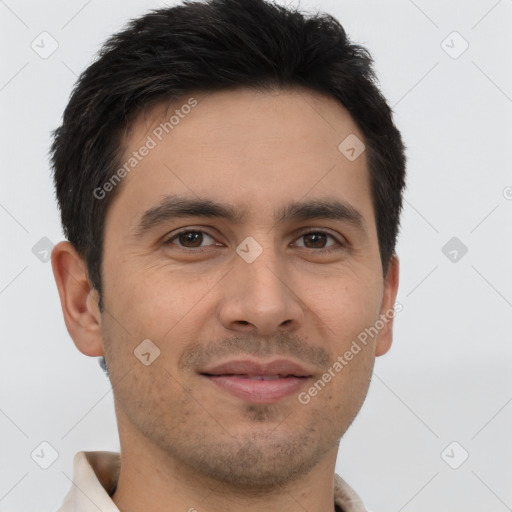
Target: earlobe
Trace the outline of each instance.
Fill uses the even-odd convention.
[[[51,258],[52,268],[58,291],[65,323],[68,331],[78,349],[87,356],[100,356],[104,354],[100,327],[101,323],[101,317],[98,306],[98,295],[88,279],[85,263],[70,242],[61,241],[53,249]]]
[[[397,256],[393,255],[389,263],[388,271],[384,283],[384,289],[380,317],[383,323],[383,326],[379,333],[376,344],[375,351],[375,356],[381,356],[388,352],[392,343],[392,333],[394,317],[396,313],[394,307],[398,289],[399,279],[399,261]]]

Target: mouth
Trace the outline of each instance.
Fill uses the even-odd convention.
[[[263,363],[249,360],[229,361],[216,366],[199,372],[204,377],[223,390],[247,402],[258,403],[272,403],[298,392],[312,376],[310,372],[295,362],[287,360],[275,360],[267,363]]]
[[[285,378],[294,378],[292,377],[301,378],[308,378],[306,377],[300,377],[293,375],[253,375],[237,374],[215,375],[208,374],[204,373],[203,375],[210,377],[235,377],[244,378],[250,380],[267,380],[265,381],[273,380],[277,380]]]

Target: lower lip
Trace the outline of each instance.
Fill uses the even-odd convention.
[[[269,380],[261,380],[251,379],[235,376],[205,376],[209,380],[218,386],[238,397],[250,402],[257,403],[272,403],[292,394],[297,393],[305,384],[310,379],[306,377],[284,377],[279,379]]]

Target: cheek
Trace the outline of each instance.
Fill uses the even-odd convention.
[[[314,287],[306,287],[303,296],[308,298],[305,304],[312,310],[323,326],[323,330],[331,339],[335,338],[341,349],[348,342],[357,337],[360,332],[374,323],[379,317],[382,294],[382,287],[375,278],[345,274],[341,277],[324,279],[320,283],[317,279]]]
[[[351,357],[350,361],[344,360],[343,364],[338,362],[338,366],[332,364],[320,378],[312,382],[310,387],[300,394],[300,402],[304,408],[302,417],[306,423],[311,420],[315,428],[323,429],[331,434],[328,438],[340,438],[345,432],[354,419],[361,407],[368,391],[374,361],[371,350],[367,347],[363,347],[361,351]]]
[[[117,269],[110,282],[110,286],[105,288],[107,296],[112,299],[107,306],[113,317],[129,333],[134,349],[143,339],[150,338],[163,352],[171,341],[174,351],[178,348],[175,344],[190,337],[194,338],[199,325],[198,318],[205,318],[207,303],[205,299],[212,288],[219,279],[216,275],[193,275],[174,267],[170,269],[168,264],[150,267]]]

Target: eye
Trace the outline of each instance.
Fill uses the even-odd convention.
[[[180,248],[187,249],[195,249],[199,250],[212,245],[223,245],[216,242],[212,236],[201,230],[195,230],[187,229],[176,233],[164,242],[164,245],[176,245]],[[296,242],[295,246],[308,249],[312,249],[316,252],[322,252],[327,253],[344,247],[344,244],[340,242],[331,234],[323,231],[312,230],[300,235],[297,240],[303,240],[301,244]],[[328,245],[329,238],[334,242]],[[210,239],[210,243],[204,243],[209,241]]]
[[[175,240],[177,241],[179,246],[185,248],[201,248],[204,240],[205,242],[205,237],[215,242],[215,240],[209,235],[203,231],[197,230],[184,230],[174,235],[163,243],[167,245],[173,244]]]
[[[302,234],[298,239],[299,240],[303,239],[303,245],[295,244],[299,247],[303,247],[307,248],[320,250],[325,249],[324,252],[329,252],[336,247],[340,248],[344,245],[338,241],[334,236],[326,232],[320,231],[310,231]],[[329,238],[335,242],[328,246],[326,244]]]

